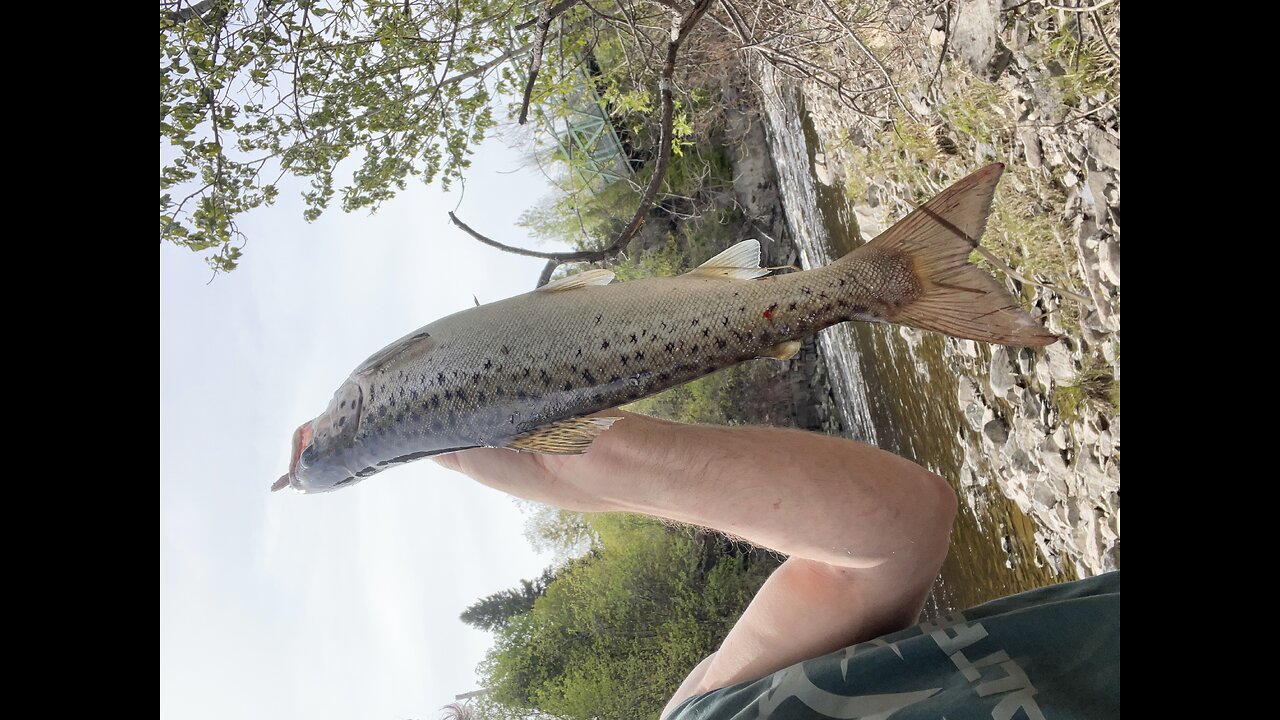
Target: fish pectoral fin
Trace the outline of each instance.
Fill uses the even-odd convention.
[[[802,345],[799,341],[791,340],[793,341],[787,341],[763,350],[758,357],[763,358],[772,358],[781,361],[785,361],[789,360],[799,353]]]
[[[761,254],[759,240],[750,239],[735,244],[686,274],[691,276],[718,277],[733,279],[753,279],[770,274],[771,269],[759,267]]]
[[[516,437],[507,443],[505,447],[522,451],[549,454],[584,454],[594,440],[621,417],[579,417],[559,422],[539,428]]]
[[[583,287],[599,285],[608,285],[615,277],[615,272],[605,269],[592,269],[553,281],[537,289],[538,292],[554,292],[570,290]]]

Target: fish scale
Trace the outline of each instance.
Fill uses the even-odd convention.
[[[374,354],[339,389],[326,412],[296,431],[290,472],[273,487],[289,484],[305,492],[325,491],[353,483],[386,468],[439,453],[480,446],[564,453],[584,452],[612,420],[584,417],[652,394],[746,360],[762,356],[785,359],[795,352],[794,342],[825,327],[851,320],[895,322],[970,338],[1019,345],[1043,345],[1057,339],[1029,317],[989,275],[966,261],[984,228],[1000,166],[996,164],[963,179],[868,244],[824,268],[760,278],[758,242],[743,242],[688,274],[611,284],[612,273],[596,270],[558,281],[536,291],[466,310],[431,323]]]

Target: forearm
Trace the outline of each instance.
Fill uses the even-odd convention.
[[[585,456],[554,458],[549,465],[560,480],[577,491],[578,509],[597,511],[632,511],[712,528],[788,554],[846,568],[872,568],[895,558],[917,562],[935,556],[940,565],[955,506],[954,495],[942,479],[915,464],[862,443],[811,433],[776,428],[687,426],[629,414],[596,441]]]

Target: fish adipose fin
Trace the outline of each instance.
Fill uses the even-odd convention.
[[[1059,338],[1034,320],[989,273],[969,263],[968,258],[984,232],[995,189],[1005,165],[996,162],[960,180],[864,246],[838,261],[862,287],[883,300],[870,313],[886,321],[944,333],[952,336],[1012,346],[1045,346]]]
[[[717,277],[735,279],[753,279],[770,274],[770,269],[760,267],[761,251],[759,241],[754,238],[737,243],[684,275],[692,276]]]
[[[584,454],[594,440],[620,418],[614,417],[579,417],[555,423],[518,436],[505,445],[511,449],[548,454]]]

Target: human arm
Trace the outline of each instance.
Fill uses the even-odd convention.
[[[593,512],[637,512],[712,528],[791,556],[768,580],[717,652],[697,667],[668,706],[668,710],[688,696],[763,675],[793,663],[912,624],[946,553],[947,538],[955,509],[955,495],[943,480],[913,463],[861,443],[811,433],[773,428],[689,426],[613,411],[624,418],[597,439],[588,453],[580,456],[536,455],[484,448],[439,457],[438,462],[509,494],[569,509]]]

